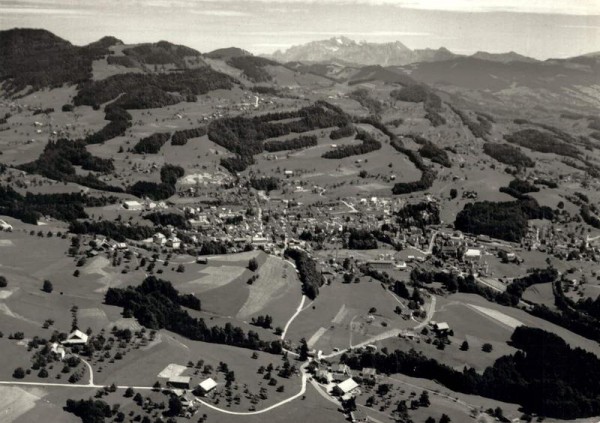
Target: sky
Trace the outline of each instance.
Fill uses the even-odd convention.
[[[410,48],[438,48],[443,46],[456,53],[471,54],[479,50],[497,53],[512,51],[539,59],[566,57],[600,51],[600,0],[296,0],[0,0],[0,29],[23,27],[46,29],[75,44],[82,45],[108,35],[116,36],[126,43],[154,42],[164,40],[193,47],[202,52],[232,46],[243,48],[257,54],[266,54],[298,44],[344,35],[357,41],[382,42],[400,41]]]

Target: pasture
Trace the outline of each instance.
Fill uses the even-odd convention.
[[[377,281],[370,282],[368,278],[363,278],[360,283],[346,284],[335,282],[321,288],[319,296],[313,301],[306,304],[303,310],[289,327],[288,337],[296,343],[300,338],[304,338],[311,343],[311,347],[322,351],[327,354],[335,348],[343,349],[358,344],[392,329],[404,329],[412,327],[416,323],[405,320],[394,312],[395,308],[399,305],[396,299]],[[376,310],[370,313],[372,307]]]

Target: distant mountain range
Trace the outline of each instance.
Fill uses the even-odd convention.
[[[315,41],[300,45],[293,46],[284,51],[278,50],[270,57],[280,62],[328,62],[335,61],[355,65],[369,65],[398,66],[421,62],[438,62],[466,56],[453,53],[444,47],[437,49],[418,49],[412,50],[400,42],[382,43],[357,42],[346,37],[341,36],[325,40]],[[523,62],[537,62],[535,59],[512,52],[497,54],[479,51],[470,57],[484,60],[505,63],[518,61]]]
[[[439,61],[451,59],[457,55],[444,48],[436,49],[411,50],[399,41],[388,43],[377,43],[357,42],[346,37],[341,36],[326,40],[310,42],[306,44],[294,46],[283,52],[279,50],[272,55],[272,59],[282,62],[292,62],[296,61],[309,62],[327,62],[336,61],[349,64],[360,65],[403,65],[411,63],[426,61]]]
[[[91,80],[127,72],[160,73],[205,68],[227,75],[244,84],[270,84],[280,87],[328,87],[334,84],[358,84],[371,81],[406,86],[423,83],[456,95],[473,97],[474,101],[494,101],[498,104],[506,104],[508,96],[530,102],[532,98],[552,105],[560,100],[586,107],[598,107],[600,95],[600,53],[592,53],[567,59],[551,59],[540,61],[515,53],[494,54],[481,51],[469,56],[457,55],[444,48],[436,49],[411,50],[400,42],[379,44],[354,41],[345,37],[337,37],[293,47],[284,52],[277,52],[269,59],[257,56],[237,47],[222,48],[205,54],[188,47],[163,41],[131,45],[113,37],[106,37],[84,46],[76,46],[45,30],[29,29],[0,30],[0,96],[16,96],[46,88],[60,87],[64,84],[80,84]],[[93,64],[103,71],[95,75]]]

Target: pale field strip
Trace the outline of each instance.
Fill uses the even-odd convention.
[[[237,266],[210,266],[199,272],[201,277],[185,283],[186,286],[194,288],[194,291],[203,292],[224,286],[230,283],[244,273],[245,268]]]
[[[312,347],[327,331],[327,329],[322,327],[320,327],[311,337],[307,342],[308,347],[312,348]]]
[[[0,421],[7,423],[16,421],[19,417],[34,408],[36,403],[40,399],[36,395],[18,387],[4,386],[0,386]]]
[[[260,266],[259,271],[260,277],[252,284],[248,298],[237,314],[238,318],[245,319],[252,315],[261,311],[271,302],[283,297],[291,286],[299,284],[296,274],[292,267],[290,272],[287,271],[290,267],[288,263],[281,260],[281,259],[269,256],[263,265]],[[282,277],[285,273],[286,277]]]
[[[474,305],[472,304],[468,304],[470,307],[496,321],[501,323],[507,326],[512,329],[514,329],[519,326],[525,325],[520,321],[501,312],[496,310]]]
[[[13,312],[5,303],[0,303],[0,313],[13,318],[18,319],[22,321],[36,325],[40,324],[39,323]]]
[[[14,292],[17,289],[11,289],[13,290],[8,289],[10,290],[1,290],[0,293],[0,300],[4,300],[9,298]]]
[[[233,254],[219,255],[207,256],[205,257],[209,262],[209,266],[211,260],[222,262],[238,262],[250,260],[252,258],[256,258],[260,252],[255,250],[256,251],[251,251]]]
[[[335,324],[339,324],[342,323],[342,322],[348,313],[348,311],[346,308],[345,304],[343,304],[340,308],[338,312],[331,322]]]

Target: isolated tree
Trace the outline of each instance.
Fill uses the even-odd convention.
[[[491,352],[493,350],[493,346],[489,343],[484,343],[482,347],[482,351],[486,352],[487,353]]]
[[[450,423],[451,421],[450,417],[448,415],[444,414],[442,414],[441,419],[440,417],[439,423]]]
[[[465,341],[467,340],[463,341],[460,347],[460,350],[465,351],[469,350],[469,345],[467,341]]]
[[[308,358],[309,349],[305,338],[302,338],[300,341],[299,360],[302,361],[306,361]]]
[[[424,407],[428,407],[430,404],[429,395],[427,391],[423,391],[420,396],[419,399],[419,406]]]
[[[15,369],[13,373],[13,377],[17,379],[23,379],[25,376],[25,372],[23,368],[19,367]]]
[[[135,394],[134,390],[130,387],[126,389],[124,396],[127,398],[133,397]]]
[[[0,288],[4,288],[7,287],[8,283],[7,279],[3,276],[0,276]]]
[[[434,418],[430,416],[430,417],[427,418],[425,422],[426,423],[436,423],[435,419]]]
[[[254,272],[254,271],[258,270],[258,263],[256,259],[255,258],[251,258],[253,259],[250,259],[248,265],[248,269]]]
[[[52,283],[48,280],[44,280],[42,288],[43,291],[47,293],[51,293],[53,291],[53,287]]]

